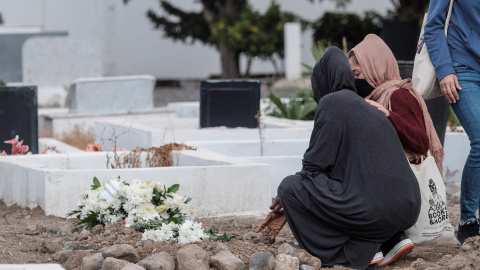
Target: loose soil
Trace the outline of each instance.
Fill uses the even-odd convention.
[[[76,241],[75,246],[79,249],[93,249],[98,252],[105,247],[117,244],[129,244],[135,247],[141,259],[158,252],[165,251],[174,256],[182,246],[175,243],[141,243],[141,233],[125,227],[120,223],[104,228],[97,228],[90,232],[74,227],[75,219],[67,219],[51,216],[46,216],[40,208],[30,209],[25,209],[15,205],[8,207],[0,200],[0,264],[21,264],[60,263],[54,254],[62,250],[68,241]],[[225,243],[231,252],[239,257],[245,264],[247,270],[250,257],[254,253],[267,251],[276,254],[278,245],[285,242],[295,243],[295,239],[287,225],[277,237],[277,242],[271,246],[248,239],[242,239],[244,234],[253,231],[263,220],[264,216],[230,216],[228,217],[199,218],[196,220],[202,222],[205,229],[237,236],[237,238]],[[470,251],[463,251],[457,246],[416,246],[414,250],[403,259],[383,269],[480,269],[480,236],[469,241],[472,247]],[[458,187],[448,187],[448,204],[451,222],[455,229],[458,225],[459,209]],[[212,255],[216,242],[206,240],[198,244]],[[332,269],[347,269],[343,267],[336,267]],[[376,269],[374,266],[368,269]]]

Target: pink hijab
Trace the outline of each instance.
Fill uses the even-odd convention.
[[[434,128],[432,120],[428,112],[425,102],[419,93],[413,88],[411,79],[401,79],[397,62],[393,54],[389,48],[380,37],[373,34],[368,34],[365,39],[352,49],[359,63],[361,70],[369,84],[375,88],[373,92],[365,98],[375,101],[389,110],[390,100],[391,96],[395,90],[403,88],[409,91],[417,100],[422,110],[426,130],[430,143],[430,151],[433,156],[440,171],[442,174],[442,163],[444,152],[440,141]],[[407,157],[417,156],[416,154],[406,151]]]

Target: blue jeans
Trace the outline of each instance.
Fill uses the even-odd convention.
[[[479,207],[480,201],[480,72],[472,69],[464,65],[454,62],[453,65],[462,90],[458,91],[459,99],[456,103],[451,104],[452,108],[469,138],[471,149],[464,168],[462,176],[460,200],[461,210],[460,222],[462,223],[476,219],[476,212]]]

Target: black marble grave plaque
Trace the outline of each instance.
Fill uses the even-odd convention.
[[[201,82],[200,91],[200,128],[224,126],[232,128],[237,127],[257,128],[258,123],[255,117],[260,108],[260,80],[207,80]]]
[[[10,156],[11,152],[11,144],[5,144],[4,141],[12,139],[17,135],[19,136],[19,140],[24,140],[23,145],[28,145],[30,151],[34,154],[38,154],[38,126],[36,86],[24,86],[20,87],[0,87],[0,151],[5,150]]]

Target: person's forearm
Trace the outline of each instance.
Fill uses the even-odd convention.
[[[431,61],[435,68],[436,73],[439,80],[448,75],[454,73],[452,62],[444,30],[446,18],[450,1],[451,0],[431,0],[429,10],[427,21],[424,31],[425,45],[428,49],[428,53]]]

